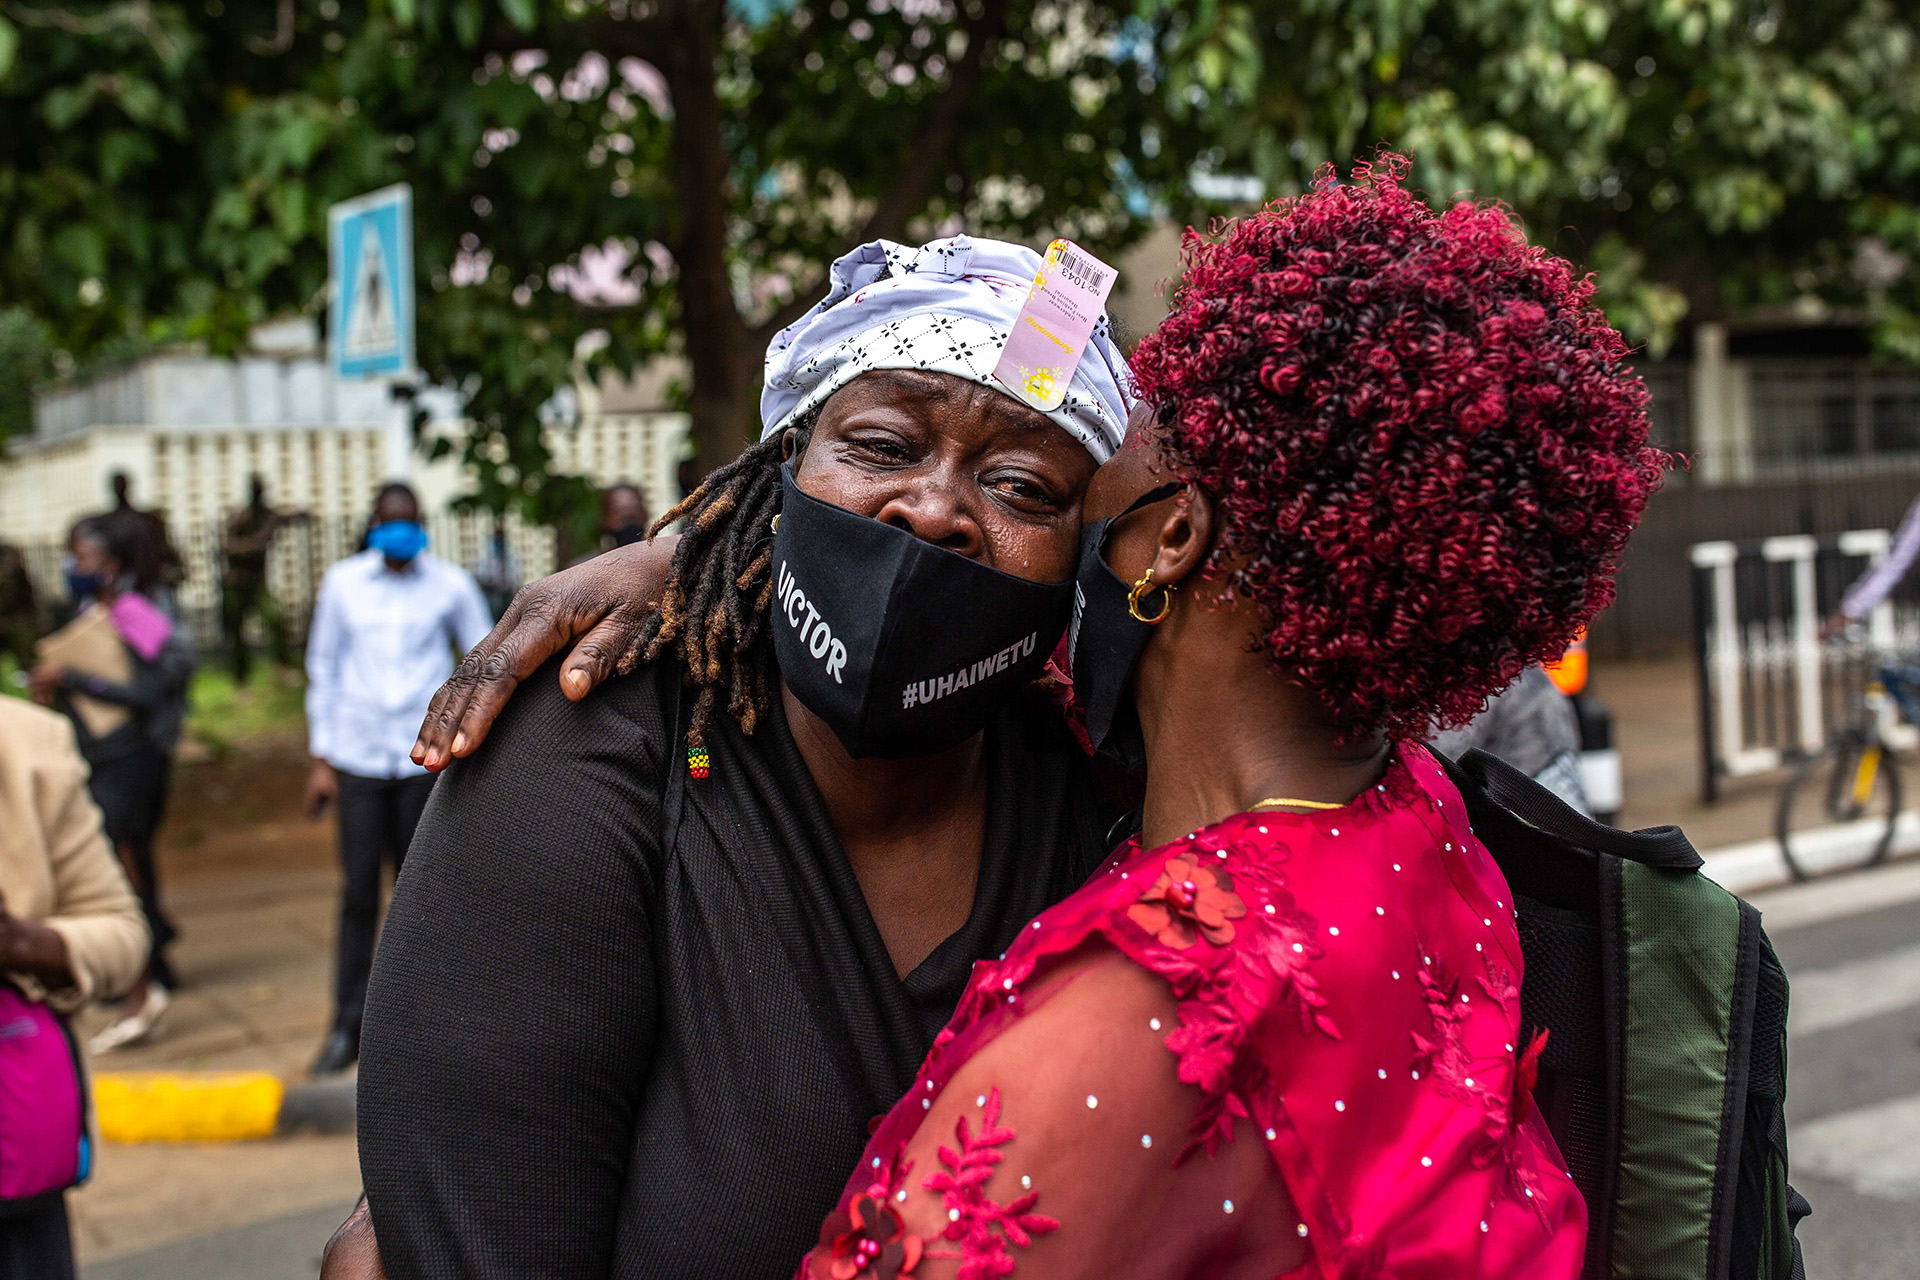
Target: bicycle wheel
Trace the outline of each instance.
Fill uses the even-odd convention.
[[[1901,783],[1897,761],[1877,735],[1852,735],[1840,738],[1797,764],[1781,790],[1776,813],[1776,834],[1788,869],[1795,881],[1808,879],[1827,860],[1817,855],[1835,847],[1866,843],[1866,858],[1846,861],[1849,867],[1871,866],[1883,860],[1890,847],[1901,805]]]

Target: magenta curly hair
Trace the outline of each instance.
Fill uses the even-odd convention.
[[[1184,277],[1167,320],[1142,342],[1131,363],[1144,399],[1155,405],[1174,468],[1215,500],[1225,529],[1208,567],[1261,609],[1271,659],[1315,694],[1342,731],[1423,738],[1434,728],[1464,723],[1531,663],[1557,657],[1613,595],[1613,571],[1665,462],[1647,443],[1647,392],[1622,338],[1591,303],[1592,281],[1527,240],[1504,206],[1461,202],[1437,214],[1401,187],[1409,162],[1388,152],[1341,184],[1328,165],[1305,196],[1278,202],[1211,239],[1187,232]]]

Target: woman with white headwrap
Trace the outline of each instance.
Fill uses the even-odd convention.
[[[1110,814],[1060,715],[1030,690],[1068,619],[1086,483],[1120,438],[1129,409],[1124,363],[1101,320],[1056,408],[1042,413],[1006,391],[992,373],[1042,260],[1019,246],[956,237],[915,249],[879,241],[836,262],[827,299],[776,340],[768,356],[763,439],[668,514],[686,527],[629,675],[576,707],[549,674],[502,714],[489,741],[438,786],[398,885],[369,993],[359,1095],[362,1167],[384,1263],[392,1276],[787,1276],[837,1197],[870,1119],[899,1099],[978,961],[1000,953],[1025,921],[1078,886],[1105,853]],[[372,1275],[371,1249],[329,1275]]]

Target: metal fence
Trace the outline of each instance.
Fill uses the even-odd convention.
[[[1852,710],[1880,656],[1920,650],[1920,592],[1904,584],[1870,613],[1864,640],[1822,641],[1820,621],[1835,614],[1842,594],[1890,544],[1886,529],[1870,529],[1823,537],[1793,535],[1746,542],[1714,541],[1691,547],[1703,798],[1716,800],[1722,780],[1764,772],[1818,748]],[[1885,728],[1895,741],[1913,739],[1914,729],[1889,722]]]
[[[269,606],[296,657],[304,644],[319,583],[328,566],[360,549],[366,523],[337,518],[315,518],[287,525],[274,541],[266,563]],[[424,517],[432,552],[477,573],[495,609],[514,587],[555,570],[555,535],[550,528],[526,525],[511,517],[503,525],[506,555],[493,567],[486,563],[497,525],[491,515],[442,512]],[[168,530],[187,573],[175,596],[179,616],[205,658],[226,645],[222,627],[223,528],[216,524],[197,523]],[[67,602],[63,568],[66,547],[39,542],[22,548],[44,612],[49,620]],[[266,622],[258,615],[249,618],[244,635],[256,649],[269,641]]]
[[[1845,531],[1894,527],[1920,493],[1920,463],[1885,458],[1859,461],[1845,475],[1809,468],[1742,485],[1693,485],[1679,472],[1655,495],[1629,544],[1617,578],[1617,601],[1594,622],[1589,647],[1597,659],[1610,660],[1689,654],[1695,642],[1690,552],[1697,543],[1725,541],[1754,546],[1768,538],[1798,534],[1829,539]]]

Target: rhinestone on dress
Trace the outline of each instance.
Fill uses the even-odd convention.
[[[1330,830],[1332,836],[1337,837],[1341,834],[1338,828],[1334,828]]]
[[[1151,1148],[1152,1144],[1152,1140],[1150,1134],[1143,1134],[1141,1137],[1141,1146],[1144,1148]]]
[[[1149,1026],[1151,1030],[1156,1031],[1161,1030],[1161,1021],[1156,1017],[1149,1018]]]
[[[1230,1214],[1234,1212],[1234,1203],[1229,1199],[1223,1201],[1223,1212]]]
[[[1268,1141],[1276,1140],[1277,1133],[1274,1128],[1269,1127],[1265,1131],[1265,1135]]]
[[[1086,1104],[1089,1109],[1093,1109],[1097,1108],[1098,1102],[1096,1095],[1087,1095]]]
[[[1400,977],[1400,972],[1396,969],[1389,971],[1391,972],[1391,976],[1394,980],[1398,980]]]
[[[1329,926],[1329,936],[1338,937],[1340,932],[1338,926]]]
[[[1382,1080],[1387,1079],[1387,1071],[1383,1068],[1377,1070],[1378,1078]]]
[[[1336,1100],[1334,1104],[1334,1109],[1338,1112],[1344,1112],[1345,1108],[1345,1104],[1343,1100]]]
[[[1376,906],[1376,915],[1380,916],[1384,916],[1384,907]]]
[[[1307,1224],[1301,1223],[1297,1225],[1297,1235],[1301,1238],[1307,1238],[1309,1231]]]
[[[1489,1224],[1484,1220],[1479,1223],[1480,1230],[1484,1233],[1489,1230]]]
[[[1421,1160],[1422,1167],[1431,1167],[1432,1163],[1431,1157],[1423,1156]]]
[[[1031,1180],[1030,1176],[1024,1175],[1021,1178],[1021,1182],[1023,1189],[1031,1189]]]
[[[976,1106],[983,1107],[986,1100],[985,1095],[978,1095],[976,1099]]]

